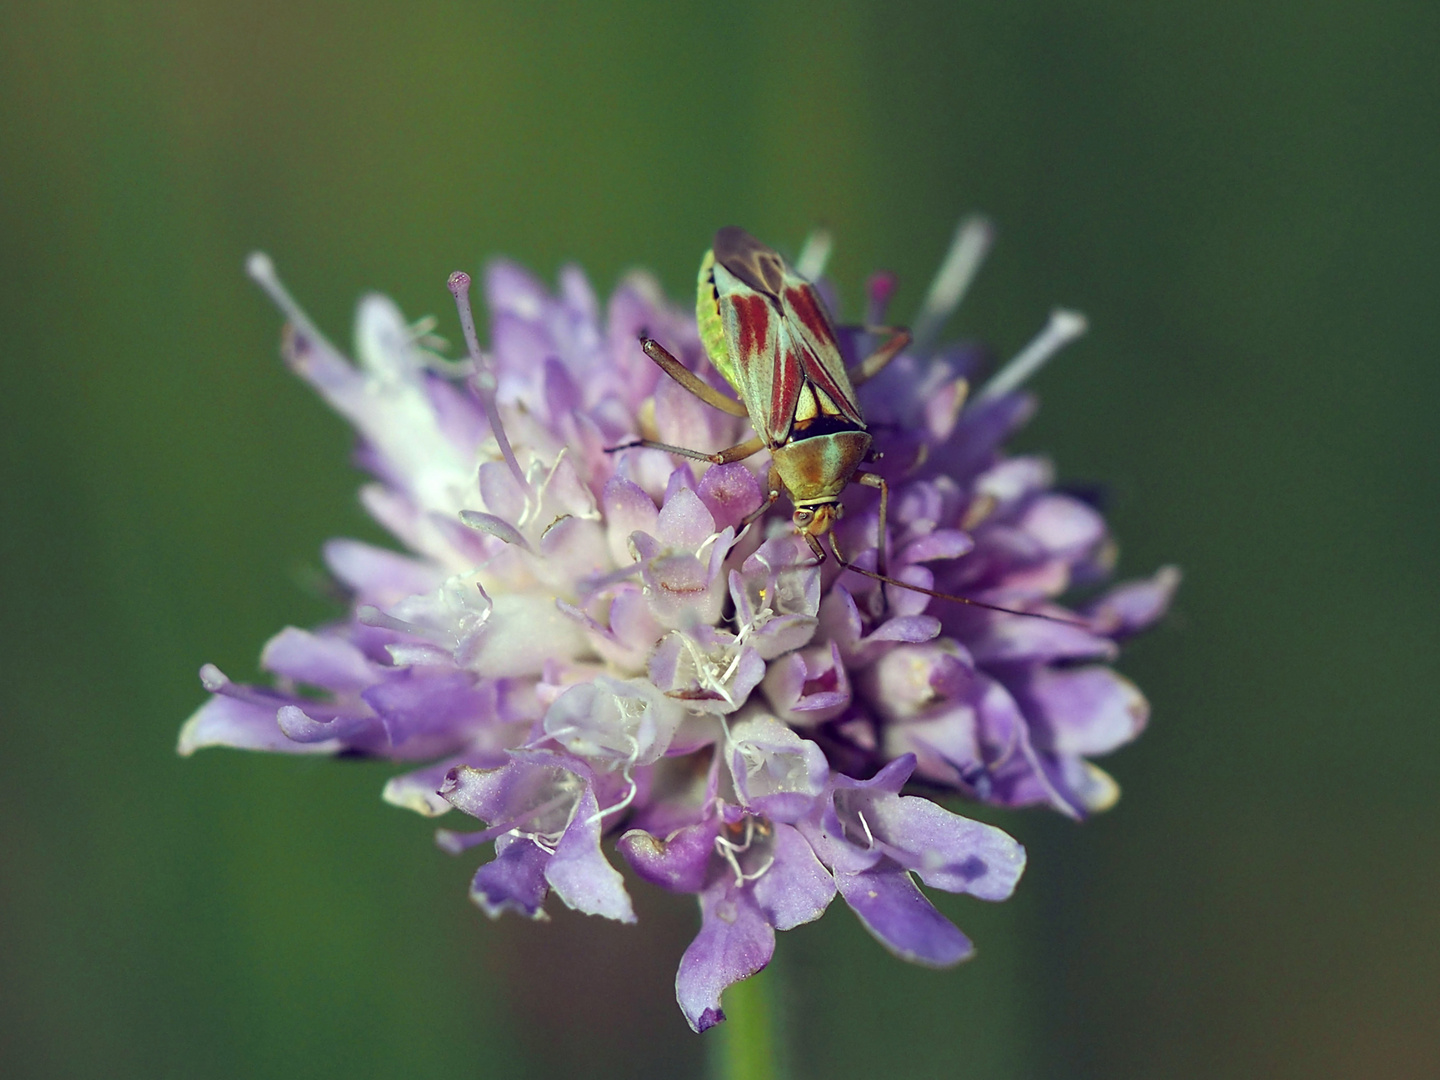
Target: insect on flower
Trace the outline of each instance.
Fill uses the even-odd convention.
[[[864,332],[886,339],[876,351],[847,370],[833,323],[816,288],[789,266],[781,255],[734,225],[721,228],[702,260],[697,285],[697,318],[701,339],[712,363],[739,395],[738,402],[704,382],[655,339],[643,335],[640,342],[645,353],[681,386],[709,405],[735,416],[749,418],[755,435],[715,454],[643,439],[612,448],[648,447],[719,465],[739,461],[767,449],[771,458],[766,498],[745,523],[760,519],[784,493],[793,505],[792,523],[820,563],[827,558],[822,538],[828,536],[831,554],[842,567],[892,586],[1006,613],[1054,619],[923,588],[887,576],[884,557],[889,487],[884,477],[861,467],[877,460],[855,388],[879,373],[912,340],[908,330],[892,327],[863,327]],[[838,548],[831,526],[842,515],[841,494],[853,482],[879,490],[876,572],[847,561]]]

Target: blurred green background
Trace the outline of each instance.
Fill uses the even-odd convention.
[[[326,536],[378,536],[355,503],[349,432],[277,361],[278,316],[240,273],[245,252],[265,248],[322,327],[345,342],[356,297],[379,288],[456,336],[445,275],[505,252],[547,276],[574,259],[607,291],[628,266],[649,265],[682,302],[712,230],[732,221],[791,251],[816,222],[836,232],[832,273],[852,302],[872,267],[901,274],[897,315],[912,311],[962,212],[983,209],[1001,226],[1000,243],[952,329],[1016,349],[1058,302],[1087,312],[1093,332],[1038,379],[1044,407],[1021,445],[1053,453],[1065,479],[1109,482],[1126,573],[1177,561],[1188,573],[1175,614],[1121,665],[1150,693],[1155,717],[1142,741],[1105,762],[1127,791],[1117,810],[1081,827],[1036,813],[999,817],[1031,849],[1031,870],[1011,904],[946,903],[981,945],[979,959],[953,972],[918,971],[884,955],[841,906],[779,944],[798,1077],[1432,1077],[1440,1074],[1440,617],[1437,613],[1440,218],[1440,7],[1431,2],[866,4],[124,3],[7,2],[0,10],[0,535],[5,613],[0,694],[0,1072],[8,1077],[699,1076],[706,1052],[672,1003],[672,971],[697,919],[690,901],[641,889],[638,930],[559,913],[551,926],[487,922],[464,899],[471,866],[432,847],[431,824],[379,802],[387,767],[208,751],[186,762],[173,756],[177,725],[200,703],[199,664],[253,677],[260,643],[283,624],[311,625],[334,610],[308,583]]]

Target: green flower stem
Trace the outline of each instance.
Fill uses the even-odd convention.
[[[779,977],[772,965],[757,975],[734,985],[725,992],[722,1003],[727,1019],[710,1033],[716,1041],[712,1050],[712,1074],[716,1080],[783,1080],[787,1075],[783,1050],[783,1019],[779,1005]]]

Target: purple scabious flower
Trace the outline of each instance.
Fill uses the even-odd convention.
[[[930,903],[919,885],[994,901],[1009,897],[1026,863],[1023,848],[1000,829],[965,818],[934,801],[948,794],[1008,807],[1044,804],[1078,818],[1114,803],[1117,785],[1089,760],[1135,738],[1148,719],[1144,696],[1110,667],[1121,640],[1160,618],[1179,579],[1174,569],[1102,591],[1116,555],[1102,516],[1083,499],[1056,490],[1045,459],[1004,454],[1003,441],[1034,412],[1023,381],[1084,324],[1064,311],[1011,363],[967,395],[984,355],[971,345],[933,349],[936,332],[959,301],[990,240],[987,225],[964,223],[916,322],[915,342],[859,395],[891,490],[885,552],[890,574],[900,581],[1010,609],[999,611],[934,598],[814,560],[781,505],[760,516],[764,459],[708,466],[645,447],[611,450],[639,438],[709,451],[742,441],[747,424],[708,406],[662,375],[638,344],[648,333],[717,389],[693,317],[667,304],[651,277],[630,275],[603,306],[578,268],[562,270],[557,295],[512,263],[493,263],[485,278],[492,344],[481,354],[468,308],[468,277],[452,277],[471,359],[452,362],[385,297],[365,297],[356,318],[354,363],[330,344],[285,291],[268,259],[253,255],[247,269],[286,314],[285,361],[358,429],[358,462],[372,477],[359,498],[404,551],[338,538],[324,546],[324,564],[352,598],[345,617],[313,630],[283,628],[260,654],[273,686],[238,685],[209,664],[200,673],[209,698],[180,731],[181,754],[208,746],[385,758],[411,766],[385,784],[384,799],[430,817],[458,809],[483,827],[436,834],[453,853],[494,842],[469,891],[482,910],[544,919],[549,892],[570,908],[631,923],[636,915],[607,838],[643,881],[699,898],[702,928],[680,961],[676,999],[697,1032],[723,1020],[722,991],[770,962],[777,932],[818,918],[838,894],[882,944],[904,959],[944,967],[972,954],[971,942]],[[878,513],[873,493],[854,487],[836,536],[857,567],[877,566]],[[867,324],[883,322],[891,280],[871,280]],[[823,244],[808,246],[796,265],[811,280],[823,271]],[[1078,608],[1060,602],[1077,588],[1092,596]],[[863,334],[855,329],[841,343],[859,356]]]

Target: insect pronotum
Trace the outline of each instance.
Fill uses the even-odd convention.
[[[880,348],[852,368],[846,369],[832,322],[818,291],[778,254],[739,227],[721,228],[703,259],[697,284],[697,317],[701,339],[712,363],[740,397],[738,402],[706,384],[653,338],[641,335],[643,351],[675,381],[704,402],[733,416],[749,418],[755,435],[715,454],[643,439],[612,448],[613,452],[641,445],[714,464],[734,463],[767,449],[771,457],[766,499],[745,521],[756,521],[785,493],[793,506],[792,523],[820,563],[827,559],[822,539],[828,535],[831,554],[842,567],[883,583],[943,599],[1007,613],[1071,622],[1035,612],[1025,612],[916,586],[886,575],[885,549],[888,485],[881,475],[861,469],[876,456],[855,388],[880,372],[911,340],[907,329],[868,326],[865,330],[886,338]],[[847,560],[837,547],[832,527],[843,511],[839,496],[852,482],[879,489],[877,571],[867,570]]]

